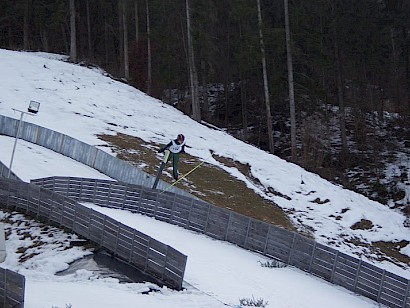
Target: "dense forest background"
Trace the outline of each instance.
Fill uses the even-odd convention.
[[[101,67],[113,77],[128,83],[149,94],[175,106],[198,121],[224,128],[237,137],[315,172],[328,179],[365,194],[381,202],[401,208],[410,216],[410,201],[403,187],[409,185],[410,128],[410,0],[288,0],[275,1],[261,0],[12,0],[0,0],[0,47],[16,50],[43,51],[70,55],[70,61],[84,65]],[[386,171],[389,163],[398,169],[393,178]],[[286,15],[289,21],[289,30],[285,26]]]

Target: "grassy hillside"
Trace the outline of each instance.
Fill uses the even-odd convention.
[[[292,230],[294,229],[285,212],[274,203],[263,198],[247,187],[243,182],[236,179],[223,170],[210,164],[204,163],[188,176],[177,183],[176,186],[183,189],[216,206],[223,207],[248,216]],[[145,143],[142,139],[124,134],[118,134],[114,136],[110,135],[99,135],[99,138],[109,143],[119,159],[127,161],[140,168],[151,175],[155,175],[160,164],[160,159],[156,154],[158,149],[162,146],[158,144],[154,145]],[[196,158],[186,154],[182,154],[180,158],[179,168],[180,174],[185,174],[202,162]],[[248,166],[239,163],[225,158],[214,156],[216,159],[221,161],[224,165],[233,166],[241,170],[243,174],[251,174],[247,171]],[[164,172],[161,179],[172,184],[171,165],[169,162],[167,168]]]

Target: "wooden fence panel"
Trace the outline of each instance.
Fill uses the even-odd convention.
[[[195,200],[196,201],[193,201],[191,209],[189,215],[187,228],[191,230],[197,231],[203,233],[205,233],[207,227],[208,215],[209,212],[211,207],[210,205],[203,202],[199,202]]]
[[[230,216],[230,212],[224,209],[211,206],[209,209],[207,223],[205,231],[205,234],[209,235],[217,239],[225,240]]]
[[[19,201],[20,209],[25,211],[25,213],[32,216],[37,218],[37,217],[41,218],[39,214],[39,201],[36,201],[19,198]]]
[[[173,213],[172,217],[170,218],[170,222],[174,224],[182,227],[187,228],[189,227],[189,222],[190,214],[192,206],[192,201],[194,200],[190,199],[186,200],[181,198],[178,198],[177,195],[173,194],[173,195],[168,195],[169,198],[172,198],[174,195]]]
[[[86,238],[88,238],[89,233],[90,215],[90,209],[86,207],[82,206],[76,206],[75,213],[74,223],[73,227],[73,231],[82,236]]]
[[[116,252],[117,255],[126,260],[129,261],[130,257],[130,251],[132,250],[133,242],[134,229],[125,225],[121,224],[119,228],[118,233]]]
[[[151,239],[148,251],[147,259],[148,257],[147,268],[147,272],[148,272],[161,279],[162,280],[163,278],[165,269],[167,253],[167,246],[162,243],[157,241],[153,239]]]
[[[63,203],[62,202],[63,208],[63,213],[64,213],[63,217],[61,221],[61,225],[67,228],[72,230],[74,225],[75,213],[76,204],[69,200],[70,199],[65,199]]]
[[[86,202],[93,200],[94,194],[94,185],[88,185],[90,184],[86,182],[82,182],[80,188],[80,193],[78,199],[79,199]]]
[[[406,307],[409,295],[408,280],[404,279],[405,290],[403,284],[387,275],[385,271],[376,270],[361,261],[299,235],[221,208],[214,207],[205,202],[184,197],[169,192],[161,193],[153,189],[137,186],[111,183],[95,180],[95,185],[99,187],[104,184],[108,190],[101,189],[94,192],[94,199],[101,198],[101,205],[118,208],[130,208],[133,212],[137,212],[196,231],[206,234],[214,238],[228,241],[249,249],[290,264],[339,285],[380,302],[384,302],[396,307]],[[133,249],[129,256],[144,265],[144,258],[143,249],[147,250],[151,257],[155,256],[156,260],[146,263],[149,270],[157,275],[160,268],[165,265],[161,261],[165,254],[148,248],[133,245]],[[176,274],[166,266],[162,274],[163,280],[168,273]],[[117,245],[118,253],[122,244],[118,241]],[[110,245],[114,245],[114,234]],[[89,181],[87,178],[81,181]],[[166,260],[168,263],[169,255]]]
[[[54,179],[53,178],[49,178],[48,183],[41,187],[43,187],[52,190],[55,192],[57,192],[61,195],[66,196],[68,191],[68,189],[67,180],[64,181],[58,178]],[[52,189],[46,186],[50,186],[53,187]],[[76,180],[74,179],[73,179],[74,181]]]
[[[295,235],[275,226],[270,226],[266,246],[266,255],[279,260],[287,263],[290,255],[292,245]]]
[[[402,304],[406,302],[406,292],[408,294],[409,280],[389,272],[386,272],[384,276],[383,284],[380,290],[379,298],[379,302],[389,307],[408,307]]]
[[[0,268],[0,307],[11,308],[17,307],[24,308],[25,281],[25,277],[17,273],[7,269]]]
[[[384,274],[384,270],[381,269],[366,262],[362,262],[358,272],[356,288],[356,292],[374,300],[377,301],[380,287]]]
[[[288,263],[306,271],[309,271],[311,263],[313,252],[315,248],[315,242],[306,238],[296,234],[292,246],[292,251],[290,252],[289,259]]]
[[[79,199],[81,191],[81,183],[79,180],[70,178],[69,181],[67,189],[69,193],[66,196],[70,198],[72,198],[76,200]],[[62,193],[61,191],[57,191],[58,193]]]
[[[313,252],[311,265],[309,270],[311,273],[323,278],[328,281],[332,281],[335,263],[337,252],[329,247],[320,244],[316,244]]]
[[[61,202],[58,200],[51,200],[50,209],[50,215],[49,219],[59,224],[61,224],[61,223],[63,216],[63,207],[62,202]]]
[[[119,227],[119,223],[115,220],[110,217],[106,216],[104,223],[104,230],[102,240],[102,245],[111,251],[111,252],[116,253],[117,240]]]
[[[142,190],[141,192],[140,207],[140,213],[148,216],[152,217],[155,215],[157,204],[156,206],[156,201],[158,192],[154,190]]]
[[[141,189],[135,190],[128,188],[126,192],[126,193],[123,205],[123,209],[125,210],[129,210],[133,212],[139,212],[139,206],[141,191]]]
[[[167,255],[166,265],[169,270],[177,274],[181,277],[182,272],[180,268],[185,268],[185,264],[187,260],[187,256],[183,255],[177,251],[177,250],[172,247],[168,246]]]
[[[133,236],[132,249],[130,256],[130,260],[135,264],[136,264],[145,269],[146,268],[148,252],[150,243],[150,238],[146,235],[138,231],[135,231]]]
[[[158,193],[160,194],[157,194],[156,206],[156,210],[155,217],[159,220],[166,222],[171,222],[174,212],[173,206],[174,202],[173,198],[172,197],[171,199],[169,195],[162,194]]]
[[[181,290],[186,263],[186,256],[172,249],[168,246],[116,221],[108,216],[99,215],[94,211],[60,195],[51,193],[32,184],[15,182],[8,191],[3,190],[5,185],[1,185],[2,190],[10,197],[4,198],[9,206],[19,209],[36,217],[55,222],[67,227],[80,235],[93,240],[121,258],[132,263],[147,273],[164,280],[163,283]],[[78,192],[79,200],[84,199],[93,200],[96,195],[96,181],[84,179],[80,181],[71,179],[66,182],[65,188],[61,178],[58,185],[60,190],[69,195],[69,184]],[[122,205],[126,199],[127,185],[112,185],[113,183],[104,182],[102,187],[109,188],[108,200],[112,203]],[[152,202],[156,207],[153,215],[167,213],[172,215],[172,202],[158,207],[157,200],[153,196],[157,197],[157,191],[152,191],[145,194],[145,203]],[[173,251],[175,255],[181,254],[183,262],[178,261],[167,255],[168,250]],[[54,184],[47,179],[47,186],[54,188]],[[37,180],[37,184],[46,183],[46,180]]]
[[[251,219],[250,224],[247,241],[246,244],[245,248],[264,254],[265,254],[266,247],[268,236],[269,228],[269,224],[253,219]]]
[[[112,182],[109,187],[108,198],[106,199],[106,203],[110,204],[110,207],[119,209],[123,208],[124,199],[125,199],[126,186],[124,185],[120,185],[114,182]]]
[[[97,186],[97,190],[93,199],[93,202],[98,205],[105,205],[107,204],[107,200],[109,196],[110,190],[110,183],[105,181],[100,181],[102,182],[98,182]]]
[[[93,210],[91,210],[90,215],[89,233],[88,235],[90,240],[91,240],[101,245],[102,243],[103,234],[104,230],[104,223],[106,216],[100,213]]]
[[[249,225],[250,223],[250,218],[236,213],[232,212],[229,219],[227,229],[226,240],[242,247],[245,247],[247,239]]]

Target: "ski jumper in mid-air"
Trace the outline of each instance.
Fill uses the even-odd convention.
[[[178,180],[178,168],[179,154],[181,153],[185,153],[185,145],[186,141],[184,136],[183,134],[179,134],[176,139],[170,141],[169,143],[159,150],[160,154],[166,150],[170,150],[170,154],[165,162],[166,164],[172,157],[173,167],[173,176],[175,180]]]

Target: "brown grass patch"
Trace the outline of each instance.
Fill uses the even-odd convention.
[[[217,167],[207,163],[203,163],[200,167],[176,184],[176,186],[185,190],[207,202],[219,207],[226,208],[244,215],[292,230],[294,229],[286,214],[275,204],[266,200],[257,194],[252,190],[246,187],[245,183],[234,178],[225,171]],[[114,135],[99,135],[98,137],[109,144],[117,155],[118,158],[129,162],[133,165],[152,175],[156,175],[158,169],[161,161],[156,151],[163,145],[155,144],[148,144],[139,138],[118,133],[120,134]],[[185,174],[190,171],[203,161],[187,154],[180,155],[179,170],[181,175]],[[250,174],[248,166],[226,158],[218,157],[213,157],[228,166],[237,168],[246,175]],[[167,182],[171,183],[171,165],[167,164],[161,179]]]

